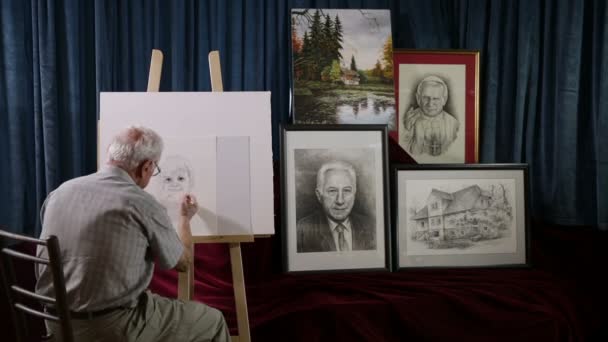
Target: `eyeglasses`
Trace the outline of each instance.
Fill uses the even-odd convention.
[[[158,162],[154,162],[155,169],[153,174],[152,175],[152,176],[156,176],[161,173],[161,170],[157,163]]]

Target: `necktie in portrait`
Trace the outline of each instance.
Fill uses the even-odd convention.
[[[343,224],[339,223],[336,227],[335,229],[338,233],[338,250],[341,251],[349,251],[349,247],[345,237],[345,232],[344,232],[346,228]]]

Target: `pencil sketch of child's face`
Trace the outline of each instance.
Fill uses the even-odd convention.
[[[161,189],[164,196],[169,199],[179,199],[183,194],[191,192],[193,187],[192,169],[188,161],[184,158],[180,156],[168,156],[160,166],[161,170]]]
[[[173,169],[165,175],[163,177],[163,181],[162,185],[163,191],[170,192],[183,192],[187,191],[189,187],[190,177],[187,170],[184,168],[180,167]]]

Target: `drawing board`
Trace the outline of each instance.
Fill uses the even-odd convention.
[[[200,205],[199,211],[191,221],[193,236],[236,235],[254,234],[259,235],[274,234],[272,146],[270,115],[270,92],[131,92],[116,93],[100,93],[100,104],[98,166],[104,165],[107,158],[107,146],[118,132],[131,125],[142,125],[155,130],[163,139],[165,147],[159,163],[161,173],[153,178],[146,190],[167,208],[169,216],[175,224],[180,196],[187,192],[194,193]]]

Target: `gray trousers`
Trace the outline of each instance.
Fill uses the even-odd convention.
[[[183,302],[179,300],[166,298],[147,291],[141,296],[137,307],[113,311],[107,314],[90,319],[72,319],[72,323],[75,341],[94,342],[101,342],[108,341],[113,342],[126,341],[130,342],[177,341],[203,342],[204,341],[230,342],[230,334],[223,316],[220,311],[201,303],[190,301]],[[54,322],[46,321],[48,330],[55,335],[55,341],[61,341],[61,328]]]

